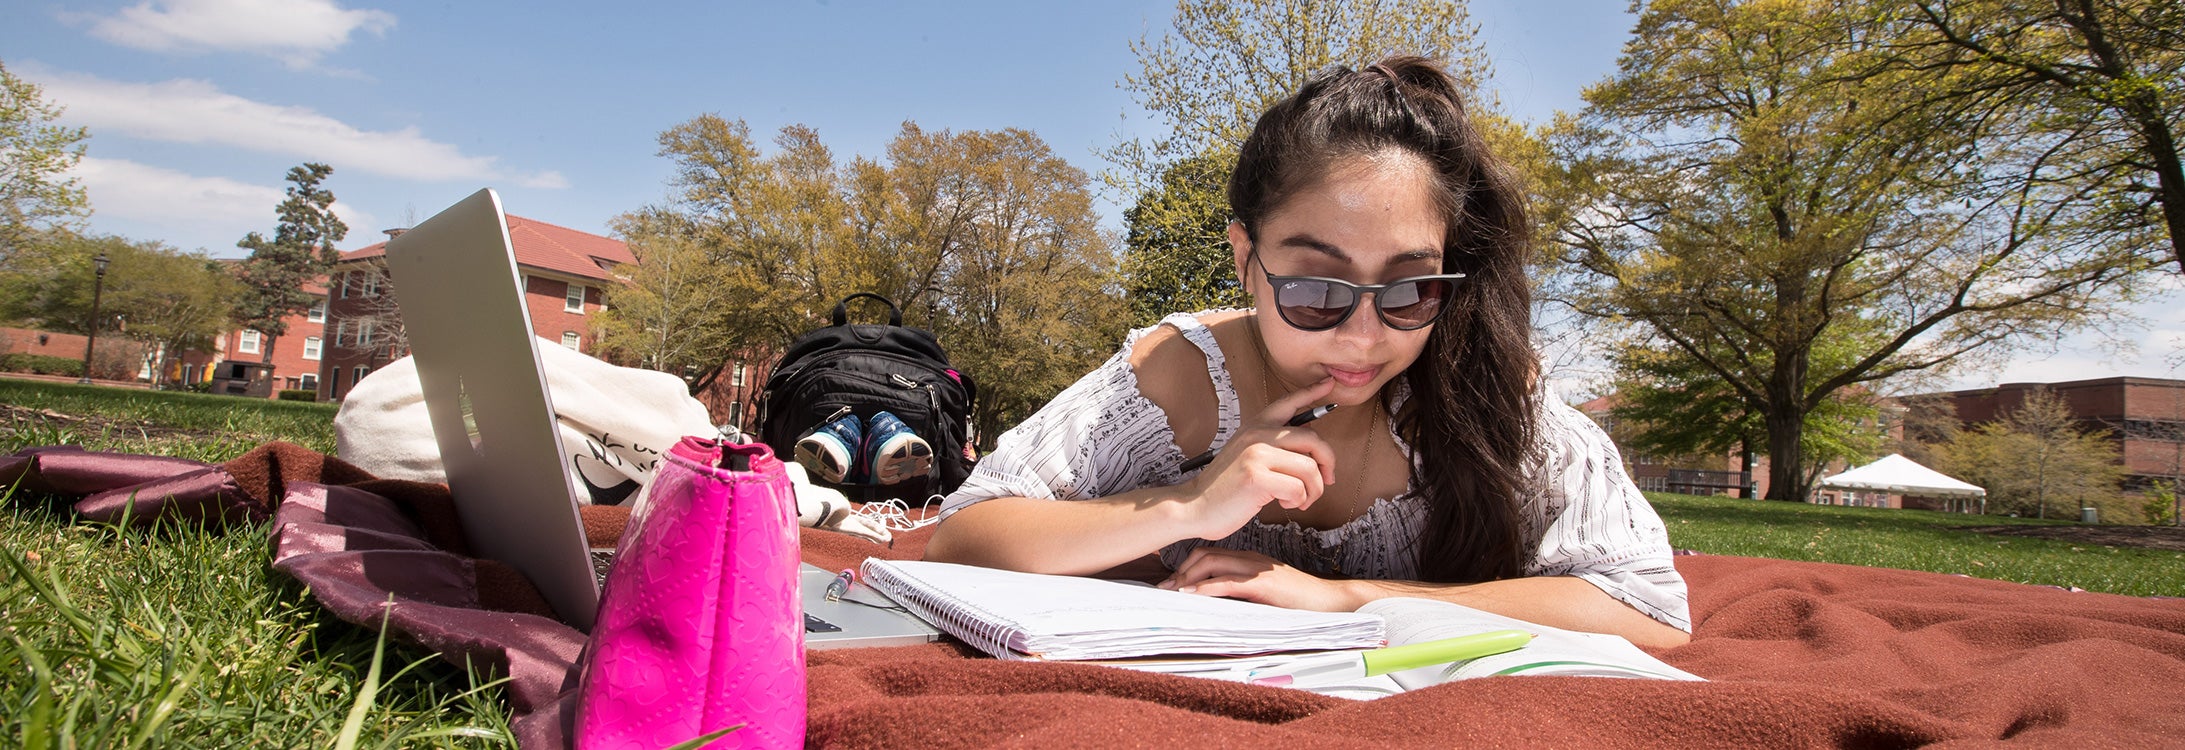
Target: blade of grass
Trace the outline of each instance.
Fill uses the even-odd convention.
[[[371,661],[365,681],[351,707],[336,741],[336,750],[354,750],[365,719],[374,704],[379,687],[385,649],[386,637],[393,599],[391,593],[382,609],[382,618]]]

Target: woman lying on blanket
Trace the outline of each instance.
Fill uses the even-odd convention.
[[[1253,308],[1175,314],[1131,336],[1123,350],[1009,433],[945,505],[926,558],[1048,573],[1098,574],[1154,554],[1171,570],[1162,587],[1299,608],[1346,611],[1391,595],[1440,598],[1548,625],[1622,635],[1641,645],[1670,646],[1688,641],[1688,598],[1658,517],[1622,471],[1614,445],[1590,420],[1544,393],[1530,337],[1527,220],[1515,180],[1464,113],[1453,79],[1426,59],[1405,57],[1322,74],[1263,115],[1243,147],[1229,190],[1234,267],[1255,301]],[[1331,402],[1339,408],[1303,426],[1288,426],[1295,415]],[[1213,451],[1202,469],[1189,459]]]

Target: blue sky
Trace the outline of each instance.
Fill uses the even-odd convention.
[[[854,155],[876,156],[905,119],[929,129],[1029,129],[1088,174],[1105,169],[1101,149],[1154,127],[1116,84],[1138,67],[1129,42],[1166,30],[1174,0],[901,3],[832,1],[606,3],[424,2],[361,0],[98,0],[67,3],[21,0],[0,6],[0,60],[68,110],[62,121],[90,128],[89,154],[77,173],[94,203],[93,230],[235,256],[234,242],[250,230],[270,232],[285,170],[303,161],[324,161],[337,169],[329,183],[352,230],[344,249],[377,242],[380,230],[413,223],[483,186],[497,187],[512,213],[603,234],[612,216],[664,199],[668,163],[655,154],[657,133],[702,113],[745,119],[759,138],[795,122],[814,127],[842,162]],[[1624,0],[1477,0],[1471,9],[1496,68],[1495,87],[1507,112],[1533,122],[1580,106],[1579,89],[1611,72],[1631,20]],[[1945,384],[1966,388],[2013,380],[2057,380],[2123,374],[2176,377],[2175,359],[2185,344],[2185,294],[2173,292],[2141,308],[2148,330],[2122,332],[2140,348],[2131,358],[2102,351],[2098,336],[2066,342],[2056,355],[2021,359],[1995,373],[1968,373]],[[1103,198],[1105,224],[1120,229],[1120,207]]]

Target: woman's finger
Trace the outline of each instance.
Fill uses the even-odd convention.
[[[1316,474],[1315,478],[1319,486],[1311,495],[1317,498],[1322,488],[1335,482],[1335,469],[1336,453],[1331,445],[1314,430],[1302,428],[1282,428],[1267,443],[1292,455],[1310,459],[1314,465],[1314,469],[1300,469],[1305,472]]]

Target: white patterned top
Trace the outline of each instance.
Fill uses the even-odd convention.
[[[1667,625],[1690,631],[1687,587],[1674,567],[1664,524],[1624,472],[1616,446],[1602,430],[1579,411],[1544,396],[1537,433],[1543,444],[1527,465],[1536,484],[1523,500],[1519,521],[1528,541],[1527,576],[1576,576]],[[1132,331],[1123,349],[998,440],[996,449],[982,458],[964,484],[944,501],[941,517],[995,496],[1071,500],[1102,498],[1143,488],[1181,484],[1183,456],[1163,410],[1140,393],[1130,360],[1132,347],[1154,328]],[[1338,569],[1357,579],[1417,580],[1419,571],[1414,547],[1423,534],[1427,508],[1424,499],[1408,489],[1398,497],[1376,499],[1361,516],[1335,529],[1312,529],[1293,522],[1269,524],[1254,520],[1222,540],[1184,539],[1166,546],[1159,557],[1173,569],[1201,544],[1258,552],[1319,576]],[[1162,320],[1203,351],[1217,398],[1217,428],[1211,445],[1219,450],[1241,426],[1241,406],[1214,335],[1194,313],[1177,313]],[[1395,400],[1399,407],[1407,391],[1398,379]],[[1412,449],[1398,438],[1397,445],[1408,455]]]

